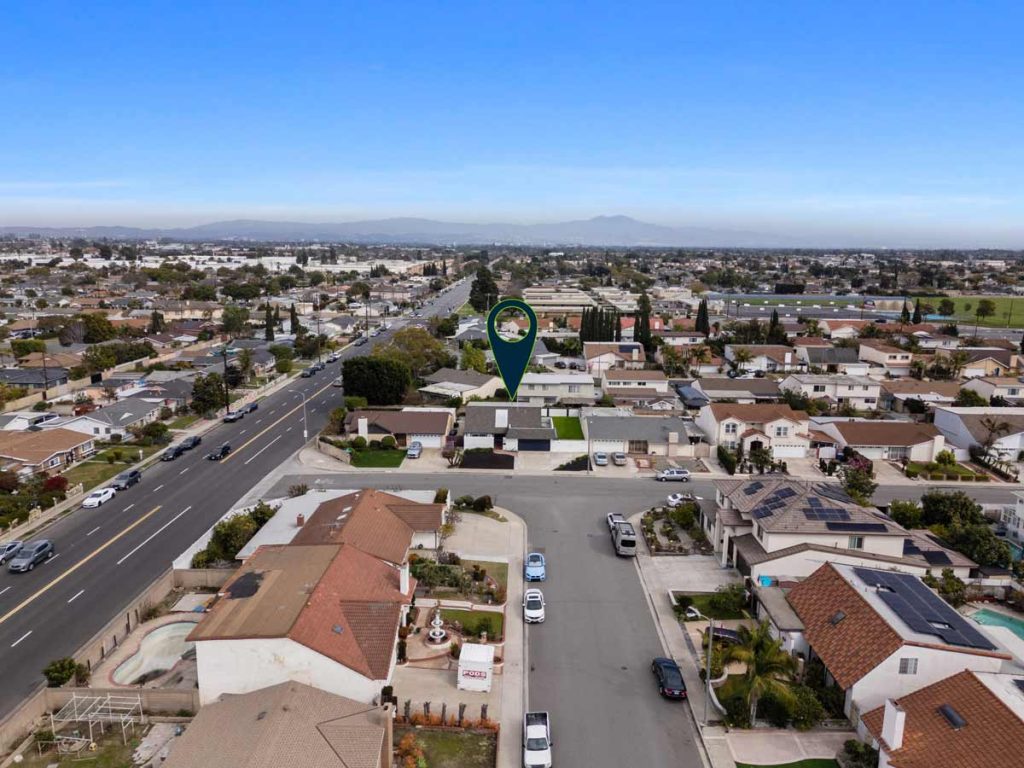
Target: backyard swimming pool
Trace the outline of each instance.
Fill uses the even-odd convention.
[[[971,615],[971,618],[980,624],[988,626],[996,626],[1008,628],[1015,634],[1022,639],[1024,639],[1024,620],[995,611],[987,609],[981,609]]]
[[[166,624],[151,631],[142,638],[138,651],[119,665],[112,674],[112,681],[118,685],[131,685],[169,670],[189,651],[194,647],[194,643],[186,642],[185,638],[196,627],[196,623],[187,621]]]

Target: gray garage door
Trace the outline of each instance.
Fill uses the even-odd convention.
[[[522,439],[518,439],[518,451],[549,451],[551,441],[547,440],[533,439],[534,440]]]

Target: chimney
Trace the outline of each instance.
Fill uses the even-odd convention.
[[[362,417],[358,419],[358,435],[368,439],[368,418]]]
[[[509,413],[507,409],[495,409],[495,428],[507,428],[509,423]]]
[[[410,584],[409,577],[409,566],[407,562],[400,567],[400,591],[404,594],[408,593]]]
[[[885,703],[882,728],[882,738],[888,746],[890,751],[901,749],[903,741],[906,712],[892,699],[887,699]]]
[[[303,527],[305,520],[305,516],[301,513],[296,514],[296,527],[299,528]]]
[[[792,353],[788,352],[787,351],[784,355],[784,361],[786,365],[790,365],[792,362]]]
[[[631,357],[633,361],[638,361],[639,357],[639,350],[638,348],[634,346],[631,351]]]

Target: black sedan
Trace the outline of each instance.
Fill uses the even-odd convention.
[[[230,444],[225,443],[216,450],[206,455],[205,459],[212,461],[220,461],[231,453],[232,448],[231,448]]]
[[[663,697],[680,700],[688,698],[685,683],[678,665],[671,659],[659,657],[653,660],[651,667],[657,682],[659,692]]]

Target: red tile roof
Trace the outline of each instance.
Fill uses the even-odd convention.
[[[939,768],[945,766],[960,768],[1019,768],[1024,762],[1024,722],[971,671],[964,671],[902,697],[897,702],[906,714],[902,746],[892,751],[881,737],[885,706],[867,712],[862,718],[866,727],[888,752],[892,768]],[[948,703],[967,723],[956,731],[938,709]]]

